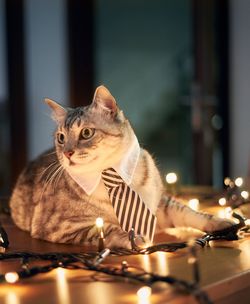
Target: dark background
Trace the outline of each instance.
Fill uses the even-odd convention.
[[[69,0],[0,0],[0,123],[1,127],[0,140],[0,194],[9,194],[18,174],[28,160],[32,159],[52,145],[52,134],[54,126],[49,117],[49,111],[43,103],[43,98],[48,97],[56,100],[65,105],[78,106],[90,103],[96,86],[102,84],[108,87],[131,122],[142,145],[154,155],[163,175],[170,171],[177,172],[183,184],[205,184],[220,188],[224,177],[230,175],[234,177],[248,174],[249,138],[247,133],[250,129],[248,116],[250,111],[249,97],[249,63],[247,50],[250,50],[249,32],[250,24],[249,18],[250,4],[247,0],[216,1],[210,0],[162,0],[155,1],[129,0],[101,0],[91,1]]]

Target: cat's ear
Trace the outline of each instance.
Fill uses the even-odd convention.
[[[52,110],[52,117],[57,123],[61,123],[65,118],[67,114],[67,110],[62,106],[58,103],[50,99],[46,98],[45,97],[44,101]]]
[[[95,92],[93,100],[92,105],[93,106],[100,110],[110,114],[112,115],[116,114],[118,109],[115,99],[111,94],[107,88],[104,86],[102,85],[98,87],[97,88]]]

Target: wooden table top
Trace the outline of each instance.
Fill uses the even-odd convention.
[[[45,274],[40,274],[34,277],[19,281],[13,285],[9,284],[2,284],[0,288],[0,303],[11,304],[42,304],[46,303],[75,304],[79,303],[90,304],[127,304],[142,303],[146,304],[163,303],[196,303],[193,297],[185,294],[164,283],[157,283],[152,286],[152,294],[149,301],[138,302],[137,290],[144,285],[134,282],[130,282],[125,279],[115,279],[111,277],[105,277],[105,282],[91,280],[92,272],[84,270],[67,270],[60,268]],[[237,241],[227,242],[213,242],[210,247],[198,249],[198,256],[201,278],[201,286],[208,294],[215,303],[235,303],[240,297],[240,303],[250,303],[250,293],[248,289],[250,285],[250,237],[246,237]],[[187,249],[182,249],[174,253],[157,252],[149,255],[137,255],[117,257],[108,257],[104,262],[118,267],[125,259],[130,266],[135,265],[143,268],[148,271],[163,275],[170,275],[182,279],[192,281],[192,268],[187,262],[188,256]],[[29,234],[18,229],[7,215],[1,215],[1,221],[9,236],[10,246],[7,252],[24,251],[44,253],[49,252],[81,252],[87,249],[79,246],[56,244],[30,238]],[[20,264],[16,262],[0,262],[0,273],[3,273],[20,269]],[[218,213],[220,207],[208,207],[211,212]],[[158,241],[163,241],[163,235],[157,235]],[[174,240],[164,236],[165,242]]]

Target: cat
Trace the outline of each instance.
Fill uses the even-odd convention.
[[[105,245],[110,248],[119,247],[131,248],[128,233],[121,228],[100,174],[105,169],[110,168],[124,159],[133,146],[132,155],[126,162],[124,171],[128,176],[130,186],[142,199],[157,219],[156,233],[168,227],[191,227],[208,232],[219,230],[232,226],[235,222],[225,219],[221,219],[213,215],[194,211],[165,193],[160,174],[151,155],[144,149],[140,147],[134,132],[128,120],[118,106],[115,99],[105,86],[99,86],[96,90],[91,105],[75,108],[65,108],[53,100],[45,99],[46,104],[52,109],[52,118],[57,122],[57,128],[54,135],[55,148],[44,153],[36,159],[28,164],[19,177],[11,195],[10,204],[12,218],[17,226],[25,231],[29,231],[32,237],[58,243],[90,244],[97,245],[98,237],[95,221],[97,217],[102,217],[104,221]]]

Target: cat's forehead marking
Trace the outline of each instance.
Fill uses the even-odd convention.
[[[79,128],[80,125],[82,120],[82,116],[84,116],[84,109],[83,107],[79,107],[69,111],[65,120],[64,126],[67,130],[68,129],[72,128],[73,125],[76,121]]]

